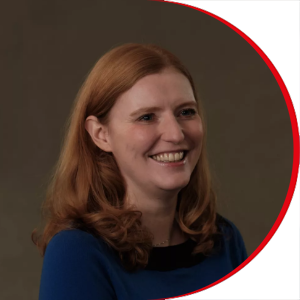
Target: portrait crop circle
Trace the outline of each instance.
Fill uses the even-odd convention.
[[[271,239],[277,230],[286,214],[291,202],[295,189],[298,175],[300,154],[299,147],[300,141],[299,136],[299,132],[296,115],[292,101],[288,91],[279,73],[273,64],[267,56],[258,46],[255,42],[239,29],[227,21],[214,14],[194,6],[170,1],[158,0],[150,0],[161,2],[176,4],[199,11],[211,17],[224,24],[241,36],[260,56],[266,64],[276,80],[279,87],[285,100],[291,122],[293,141],[293,161],[291,177],[286,197],[280,212],[270,231],[261,243],[256,249],[244,262],[231,272],[225,276],[209,285],[203,288],[183,295],[179,295],[178,297],[186,296],[192,294],[205,290],[218,284],[230,277],[246,266],[252,259],[258,255]]]

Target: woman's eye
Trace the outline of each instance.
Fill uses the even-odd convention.
[[[142,116],[137,120],[147,122],[148,120],[148,122],[153,120],[154,118],[154,114],[146,114]]]
[[[183,116],[190,117],[195,115],[196,113],[195,109],[191,109],[193,108],[189,109],[184,109],[179,113]]]

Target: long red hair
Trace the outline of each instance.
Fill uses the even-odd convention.
[[[141,221],[141,212],[127,209],[124,205],[124,199],[126,192],[126,185],[112,154],[103,151],[94,144],[85,128],[85,121],[88,116],[93,115],[97,116],[102,123],[107,123],[110,110],[120,95],[129,89],[142,77],[160,72],[167,67],[173,67],[189,79],[198,106],[204,129],[204,134],[201,154],[196,166],[191,175],[189,184],[180,191],[177,206],[178,216],[177,221],[181,229],[198,243],[193,253],[208,253],[212,250],[214,243],[214,237],[217,232],[216,219],[215,194],[211,186],[211,180],[206,151],[206,128],[201,107],[196,92],[193,80],[189,72],[176,56],[164,49],[155,45],[133,44],[123,45],[113,49],[100,58],[86,79],[79,92],[70,116],[62,150],[48,189],[46,199],[42,208],[45,225],[41,234],[35,229],[32,235],[33,242],[37,245],[43,256],[50,239],[59,231],[68,229],[79,228],[100,237],[114,249],[118,252],[121,259],[126,268],[133,270],[145,267],[148,261],[149,253],[152,247],[152,234],[143,225]]]

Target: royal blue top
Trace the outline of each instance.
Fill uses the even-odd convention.
[[[222,225],[221,230],[222,234],[213,254],[188,267],[178,267],[174,269],[170,268],[165,270],[146,269],[133,272],[129,272],[123,267],[117,254],[100,238],[95,237],[87,232],[77,229],[61,231],[53,237],[47,247],[44,260],[41,279],[39,300],[141,300],[174,297],[198,290],[218,280],[229,273],[244,261],[247,257],[245,246],[240,233],[234,224],[226,220],[228,226]],[[163,251],[176,252],[182,245],[160,248],[155,248]],[[191,242],[186,242],[189,246]]]

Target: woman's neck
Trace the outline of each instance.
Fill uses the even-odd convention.
[[[150,230],[154,237],[153,241],[153,245],[158,245],[162,247],[179,244],[184,242],[187,238],[182,232],[175,219],[176,209],[177,204],[178,192],[174,193],[167,193],[159,195],[152,195],[152,198],[148,193],[147,195],[140,193],[132,193],[128,193],[127,202],[131,206],[138,210],[142,212],[142,224]]]

